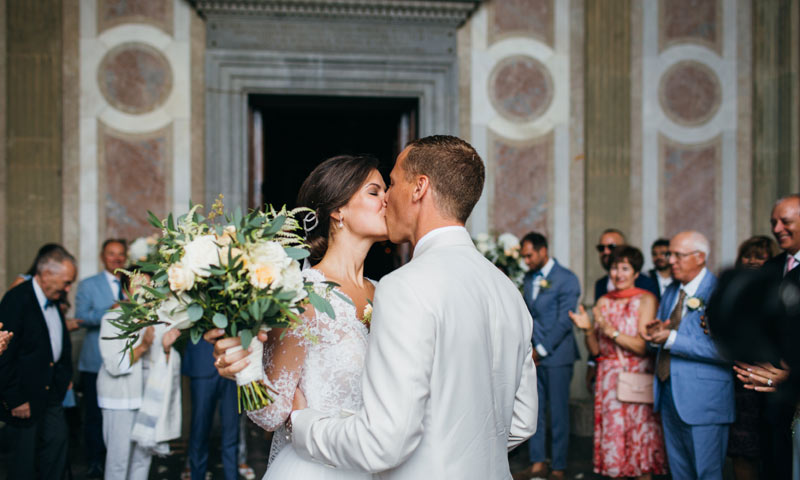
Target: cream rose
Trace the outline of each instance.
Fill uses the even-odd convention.
[[[497,243],[503,250],[507,256],[511,256],[510,252],[514,249],[519,249],[520,247],[519,239],[514,235],[507,232],[502,234],[498,238]]]
[[[281,285],[283,272],[291,263],[292,259],[287,256],[282,246],[276,242],[269,241],[260,244],[253,248],[247,255],[246,267],[248,271],[248,279],[252,285],[259,289],[263,289],[273,285]]]
[[[190,290],[193,288],[195,281],[195,274],[181,263],[177,263],[169,266],[167,270],[169,286],[172,291],[180,293]]]
[[[196,276],[206,277],[210,276],[209,267],[214,266],[219,266],[219,248],[216,244],[216,239],[214,235],[204,235],[195,238],[185,246],[181,263],[192,271]]]
[[[293,259],[289,266],[283,270],[281,282],[280,286],[285,290],[290,291],[294,291],[296,294],[292,302],[297,302],[303,299],[307,294],[304,288],[304,282],[299,263]]]
[[[193,322],[190,321],[187,309],[188,304],[191,300],[186,294],[180,294],[181,301],[171,294],[158,308],[156,312],[160,321],[173,328],[181,329],[186,329],[192,326]]]
[[[150,250],[150,246],[146,238],[140,237],[130,244],[128,248],[128,257],[131,262],[137,262],[146,260]]]
[[[215,235],[216,242],[220,247],[224,246],[229,245],[233,242],[236,236],[236,229],[234,225],[229,225],[223,228],[222,235]]]

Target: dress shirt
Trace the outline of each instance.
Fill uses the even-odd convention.
[[[105,278],[108,283],[114,298],[115,299],[120,299],[121,281],[114,275],[106,270],[102,273],[104,273]]]
[[[537,273],[533,280],[532,299],[535,301],[541,289],[541,283],[549,274],[555,264],[553,258],[549,258],[543,267]],[[534,347],[541,358],[546,357],[549,353],[542,344],[538,344]]]
[[[48,300],[34,276],[32,282],[35,294],[43,314],[49,334],[53,358],[53,362],[58,362],[60,358],[63,346],[62,341],[63,329],[59,312],[56,304]]]
[[[682,308],[681,318],[683,318],[687,315],[688,308],[686,304],[689,299],[693,297],[708,272],[707,268],[705,266],[696,277],[686,284],[680,287],[686,294]],[[665,349],[669,350],[675,342],[677,335],[677,330],[672,330],[664,345]],[[679,295],[678,295],[669,312],[673,311],[676,306]]]
[[[671,285],[674,280],[671,276],[664,278],[656,269],[655,274],[656,280],[658,284],[660,294],[663,296],[664,292],[669,285]]]
[[[425,234],[417,243],[414,248],[414,255],[418,251],[423,244],[429,241],[439,235],[451,231],[462,230],[466,232],[466,227],[459,225],[454,225],[450,226],[442,227],[434,229]]]

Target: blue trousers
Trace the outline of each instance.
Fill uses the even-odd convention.
[[[80,375],[83,392],[84,420],[84,437],[87,461],[90,468],[94,466],[101,467],[105,464],[105,444],[103,439],[102,414],[97,402],[97,390],[96,386],[98,373],[81,371]]]
[[[551,450],[552,458],[551,469],[556,470],[565,470],[567,466],[567,457],[569,437],[569,391],[573,370],[573,365],[548,367],[540,365],[537,368],[538,411],[537,431],[529,441],[529,451],[531,463],[546,461],[546,447],[545,443],[546,433],[546,408],[550,408],[551,432]]]
[[[729,424],[688,425],[680,417],[675,406],[672,393],[671,377],[661,384],[661,393],[659,399],[668,460],[672,478],[690,480],[696,479],[703,480],[722,480],[723,476],[722,472],[727,450]]]
[[[192,480],[204,480],[208,465],[209,440],[214,415],[218,400],[220,404],[220,416],[222,428],[221,453],[225,480],[238,480],[238,468],[237,455],[239,432],[239,418],[237,400],[236,385],[234,381],[222,378],[218,374],[211,377],[192,377],[190,383],[192,407],[191,414],[191,428],[189,444],[189,460]]]

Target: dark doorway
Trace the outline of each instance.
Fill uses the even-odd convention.
[[[249,187],[249,204],[252,209],[264,204],[296,206],[296,197],[300,186],[309,173],[325,159],[340,154],[371,154],[379,159],[381,172],[386,180],[397,156],[407,142],[417,137],[416,126],[418,103],[417,98],[381,98],[251,94],[249,98],[250,124],[250,161],[251,183]],[[364,271],[369,278],[378,279],[404,261],[398,250],[387,242],[374,246],[367,259]]]

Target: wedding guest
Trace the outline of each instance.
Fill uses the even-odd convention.
[[[626,477],[650,479],[652,474],[666,474],[666,456],[660,419],[654,414],[652,403],[624,403],[617,399],[618,380],[621,372],[646,373],[653,375],[654,359],[647,354],[645,341],[639,336],[639,325],[654,321],[658,301],[652,293],[634,286],[643,264],[643,255],[637,248],[628,246],[619,246],[612,252],[610,273],[615,289],[599,299],[594,309],[594,327],[582,305],[577,313],[568,314],[576,326],[584,331],[587,346],[592,355],[597,356],[598,366],[594,399],[594,472],[611,478]]]
[[[15,460],[8,465],[9,479],[62,479],[67,472],[68,429],[62,406],[72,375],[71,344],[61,312],[56,307],[56,302],[69,291],[76,275],[75,259],[62,246],[51,251],[38,260],[34,277],[8,291],[0,303],[0,315],[8,331],[13,333],[15,339],[8,344],[7,350],[0,358],[0,420],[7,424],[5,428],[11,445],[9,457]]]
[[[182,374],[190,378],[191,406],[191,425],[188,452],[191,479],[204,479],[208,468],[209,446],[213,419],[218,405],[222,429],[221,442],[221,455],[225,480],[238,480],[238,446],[240,426],[237,399],[237,387],[234,381],[221,377],[214,365],[213,347],[210,343],[203,341],[196,344],[188,341],[184,356]]]
[[[127,260],[127,246],[125,241],[120,239],[107,239],[102,246],[100,257],[104,270],[97,274],[83,280],[79,283],[76,295],[76,317],[86,331],[79,358],[78,367],[83,394],[84,416],[84,439],[88,465],[87,478],[103,478],[104,454],[102,414],[97,402],[97,376],[102,363],[98,337],[103,315],[115,304],[124,297],[121,281],[122,274],[116,270],[124,267]]]
[[[658,298],[660,299],[666,289],[673,281],[671,270],[669,263],[669,239],[659,238],[651,245],[651,256],[654,266],[648,274],[650,278],[656,281],[659,291]]]
[[[29,280],[35,275],[36,267],[39,259],[50,252],[56,249],[63,248],[60,244],[54,243],[49,243],[40,247],[29,269],[23,274],[19,274],[12,283],[9,288],[9,290],[22,283]],[[67,312],[71,306],[67,296],[65,295],[57,301],[57,305],[63,316],[66,316]],[[66,326],[68,331],[72,331],[79,328],[80,322],[75,319],[69,319],[65,317]]]
[[[169,329],[163,324],[147,327],[130,352],[124,349],[126,340],[122,339],[111,339],[122,332],[110,322],[119,317],[119,311],[110,311],[103,315],[99,331],[101,340],[99,346],[102,362],[97,378],[97,400],[102,412],[103,437],[107,450],[104,468],[104,480],[144,480],[148,478],[154,446],[140,440],[140,433],[134,429],[140,420],[137,415],[146,402],[148,379],[150,375],[166,374],[175,384],[179,383],[180,358],[169,359],[177,354],[170,348],[181,333],[176,329]],[[143,285],[151,278],[146,274],[138,273],[131,280],[130,291],[133,295]],[[180,412],[171,411],[172,415],[178,414],[175,420],[180,421]],[[152,422],[158,425],[161,419],[153,417]]]
[[[764,407],[762,439],[763,451],[763,478],[789,479],[792,473],[792,425],[795,408],[795,403],[774,391],[775,387],[789,377],[789,371],[782,365],[759,364],[755,365],[737,362],[736,371],[739,379],[751,388],[764,392]],[[782,252],[764,263],[763,268],[770,272],[772,276],[786,283],[800,285],[800,268],[796,268],[800,261],[800,194],[792,194],[777,200],[771,214],[772,233]]]
[[[627,243],[625,236],[620,230],[613,228],[609,228],[602,233],[596,246],[601,264],[607,273],[610,269],[611,254],[616,247]],[[605,293],[614,289],[614,286],[608,274],[607,274],[596,281],[594,290],[595,294],[594,298],[596,303]],[[657,283],[649,277],[645,275],[640,275],[636,280],[635,286],[649,291],[654,294],[658,298],[660,295]]]
[[[674,236],[670,243],[670,264],[675,282],[666,289],[654,321],[642,327],[642,336],[657,347],[656,374],[654,393],[654,410],[661,413],[670,470],[673,478],[680,479],[688,478],[722,479],[722,469],[727,449],[729,424],[734,421],[734,399],[731,363],[722,357],[707,328],[704,308],[716,284],[716,278],[705,266],[710,249],[708,240],[699,232],[685,231]]]
[[[759,479],[759,461],[762,457],[760,431],[762,427],[763,402],[762,395],[754,390],[746,389],[742,382],[735,382],[735,399],[736,417],[734,423],[730,426],[728,449],[728,454],[733,460],[734,476],[736,480]],[[739,248],[735,268],[760,269],[766,261],[777,254],[778,248],[774,240],[765,236],[754,236],[742,243]]]
[[[562,479],[565,475],[569,436],[569,388],[573,371],[573,364],[579,357],[568,312],[576,307],[580,293],[580,286],[576,275],[549,256],[547,239],[539,233],[531,232],[522,238],[520,254],[530,270],[525,275],[523,286],[523,296],[534,321],[532,342],[534,346],[533,358],[537,365],[538,413],[537,431],[529,441],[529,453],[532,464],[528,469],[517,473],[515,478],[526,478],[547,475],[545,439],[546,435],[546,408],[550,410],[552,465],[551,478]]]
[[[13,332],[6,331],[0,330],[0,356],[5,351],[7,347],[13,336]],[[4,323],[0,322],[0,327],[1,329]]]

